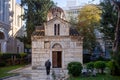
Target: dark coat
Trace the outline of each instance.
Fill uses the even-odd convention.
[[[45,66],[46,68],[50,68],[51,66],[51,62],[49,60],[45,62]]]

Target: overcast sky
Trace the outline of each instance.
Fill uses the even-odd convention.
[[[56,3],[57,3],[58,6],[62,7],[66,7],[66,4],[67,0],[52,0]],[[81,6],[88,3],[89,2],[93,1],[91,0],[78,0],[78,1],[77,5]],[[100,0],[96,0],[91,3],[93,3],[98,4]],[[18,4],[20,1],[21,0],[17,0]]]

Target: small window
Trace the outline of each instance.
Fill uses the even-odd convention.
[[[49,41],[45,41],[44,44],[44,48],[46,49],[50,48],[50,42]]]
[[[54,24],[54,35],[60,35],[60,24]]]
[[[17,53],[19,53],[19,46],[17,46]]]
[[[58,35],[60,35],[60,24],[58,24]]]
[[[57,27],[56,24],[54,24],[54,34],[55,36],[57,31],[56,28]]]

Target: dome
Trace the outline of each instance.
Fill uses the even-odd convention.
[[[63,9],[59,7],[55,6],[53,6],[49,11],[47,17],[48,22],[49,20],[54,18],[55,17],[59,17],[63,19],[65,18],[65,15]]]

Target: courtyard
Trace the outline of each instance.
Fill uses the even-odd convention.
[[[120,0],[0,0],[0,80],[120,80]],[[46,68],[47,69],[47,75],[46,72]],[[49,73],[50,70],[50,75]]]
[[[54,79],[52,74],[52,70],[51,69],[51,73],[48,77],[46,74],[46,71],[44,70],[39,70],[41,69],[36,70],[32,70],[31,67],[32,66],[27,66],[29,67],[24,67],[10,71],[9,73],[13,73],[16,74],[17,72],[17,75],[9,77],[4,78],[0,78],[0,80],[120,80],[120,77],[112,76],[109,74],[96,74],[98,75],[94,77],[92,76],[85,76],[87,77],[80,75],[82,76],[76,77],[69,77],[68,79],[64,79],[60,78],[60,73],[59,75],[58,73],[59,77],[55,79]]]

